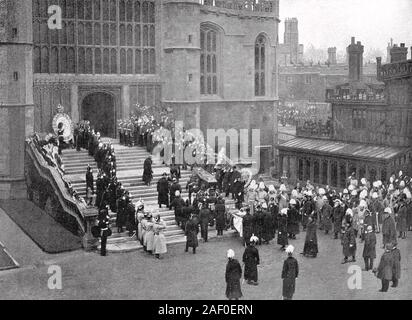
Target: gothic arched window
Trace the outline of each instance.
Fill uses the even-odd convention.
[[[33,8],[33,42],[35,51],[33,55],[33,67],[35,73],[56,73],[119,74],[156,74],[156,4],[154,0],[31,0]],[[47,10],[49,4],[59,4],[62,9],[62,30],[49,30],[48,25],[48,17]]]
[[[219,68],[218,45],[218,31],[215,29],[207,25],[202,25],[200,32],[200,45],[201,49],[200,62],[200,93],[204,95],[214,95],[218,94],[218,72]]]
[[[255,96],[265,96],[265,81],[266,51],[265,53],[266,38],[261,34],[257,39],[255,45]]]

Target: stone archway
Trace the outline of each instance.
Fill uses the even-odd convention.
[[[115,98],[110,94],[106,92],[94,92],[87,95],[83,100],[81,106],[81,113],[82,119],[90,121],[91,125],[95,130],[96,132],[100,132],[102,137],[110,137],[114,138],[116,135],[116,115]]]

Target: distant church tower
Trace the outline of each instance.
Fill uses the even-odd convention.
[[[290,62],[292,62],[296,64],[300,62],[302,60],[303,50],[302,46],[299,45],[298,19],[296,18],[290,18],[285,20],[285,21],[284,44],[290,48]]]
[[[24,145],[25,137],[33,132],[34,118],[33,96],[32,39],[32,1],[26,0],[0,0],[0,199],[26,198],[26,190],[24,168]]]

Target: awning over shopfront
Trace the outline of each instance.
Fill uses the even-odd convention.
[[[336,156],[352,158],[387,161],[405,152],[409,151],[409,148],[400,148],[384,146],[373,145],[353,143],[348,143],[339,141],[303,138],[296,138],[282,143],[277,147],[281,150],[289,150],[293,149],[293,151],[320,154],[326,154],[337,157]]]

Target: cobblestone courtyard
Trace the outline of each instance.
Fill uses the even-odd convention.
[[[141,299],[145,300],[158,299],[224,299],[225,286],[224,277],[226,261],[226,251],[229,247],[235,250],[237,259],[241,259],[244,250],[238,237],[212,240],[205,244],[201,242],[197,254],[184,253],[184,244],[171,246],[167,255],[161,260],[157,260],[141,251],[121,254],[112,254],[106,257],[101,257],[95,252],[87,253],[80,250],[64,254],[50,255],[41,252],[4,214],[0,212],[1,228],[0,239],[22,266],[18,269],[0,272],[0,299]],[[295,299],[410,299],[412,290],[411,255],[411,231],[408,239],[399,241],[402,257],[402,274],[399,288],[390,288],[388,293],[379,293],[380,281],[370,272],[362,272],[362,290],[350,290],[347,285],[349,264],[341,265],[341,246],[339,240],[335,240],[319,231],[319,254],[317,259],[305,258],[299,254],[303,248],[305,233],[301,233],[296,240],[292,240],[300,267],[300,273],[297,283]],[[279,250],[279,246],[272,241],[269,245],[260,245],[261,265],[259,269],[259,286],[242,285],[244,299],[263,299],[276,300],[281,299],[281,282],[280,275],[285,254]],[[47,287],[49,276],[48,271],[49,265],[59,265],[62,271],[62,290],[51,290]],[[362,249],[364,245],[358,242],[357,263],[363,269]],[[19,238],[18,247],[11,234]],[[377,253],[379,259],[383,250],[379,247]],[[382,236],[378,235],[378,244]]]

